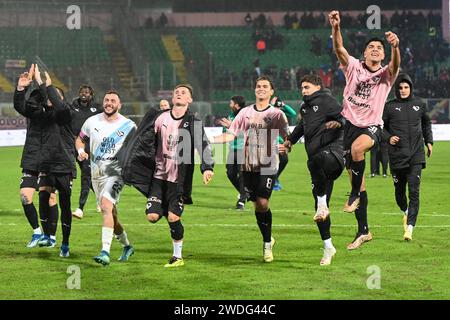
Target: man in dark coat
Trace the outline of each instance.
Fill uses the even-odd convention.
[[[430,119],[427,113],[425,102],[413,95],[413,83],[410,77],[405,74],[401,74],[394,85],[396,98],[388,102],[385,107],[383,116],[384,126],[383,138],[389,142],[389,160],[395,187],[395,195],[397,204],[404,213],[403,221],[404,227],[404,240],[408,241],[412,240],[413,229],[416,223],[419,209],[419,193],[421,177],[421,172],[426,163],[424,149],[424,143],[427,148],[427,156],[430,157],[432,153],[433,138]],[[409,205],[406,193],[406,185],[408,185],[409,197]]]

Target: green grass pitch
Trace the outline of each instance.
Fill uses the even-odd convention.
[[[367,179],[369,223],[374,239],[356,251],[346,251],[346,244],[353,239],[356,229],[356,221],[353,214],[341,212],[349,186],[347,174],[343,174],[336,183],[331,203],[332,237],[337,253],[330,267],[320,267],[322,243],[316,226],[312,219],[314,210],[309,177],[303,145],[297,145],[290,154],[289,163],[281,178],[283,189],[272,194],[270,205],[273,215],[273,235],[277,241],[274,250],[274,262],[269,264],[262,263],[262,240],[250,202],[242,213],[234,210],[237,193],[226,178],[225,165],[216,165],[213,183],[204,186],[197,166],[193,190],[194,206],[186,206],[183,218],[185,233],[183,252],[186,264],[183,268],[167,269],[163,267],[173,252],[167,222],[163,220],[153,226],[147,222],[144,213],[146,200],[134,189],[127,186],[121,196],[119,214],[136,251],[128,263],[116,262],[122,246],[114,239],[111,253],[112,263],[107,268],[97,264],[91,258],[101,250],[101,216],[95,210],[94,193],[90,194],[84,219],[73,221],[69,259],[59,258],[59,246],[62,238],[59,224],[56,248],[25,248],[32,234],[19,201],[20,159],[22,147],[0,148],[0,299],[250,299],[450,299],[450,247],[448,242],[450,229],[450,168],[450,142],[437,142],[422,177],[420,212],[412,243],[403,241],[401,214],[395,203],[392,177]],[[67,282],[71,283],[71,265],[80,270],[80,289],[68,289]],[[73,184],[72,209],[76,208],[80,186],[78,178]],[[379,267],[379,276],[371,272]],[[371,285],[379,283],[378,288],[370,289]],[[370,166],[367,162],[366,177]],[[38,204],[36,193],[34,203]]]

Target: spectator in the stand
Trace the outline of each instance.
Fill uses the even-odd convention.
[[[294,13],[291,18],[291,23],[292,21],[291,28],[293,29],[297,29],[301,26],[300,21],[297,15],[297,13]]]
[[[260,62],[259,59],[255,59],[254,62],[254,72],[256,76],[257,77],[253,79],[255,79],[261,76]]]
[[[241,82],[240,86],[243,88],[251,87],[251,86],[250,82],[249,84],[250,76],[246,68],[244,68],[241,73]]]
[[[164,12],[163,12],[160,17],[159,20],[159,26],[163,28],[168,24],[168,19]]]
[[[317,27],[320,28],[324,27],[326,22],[326,18],[323,12],[321,12],[319,16],[318,16],[316,20],[317,22]]]
[[[323,53],[321,53],[322,46],[320,38],[315,34],[314,33],[311,37],[311,51],[315,56],[319,56]]]
[[[292,27],[292,22],[291,17],[288,11],[283,17],[283,25],[285,29],[291,29]]]
[[[256,18],[256,28],[264,28],[266,25],[266,17],[263,13],[259,13],[261,14]]]
[[[150,15],[146,20],[145,25],[145,27],[149,29],[154,27],[154,24],[153,19]]]
[[[244,19],[245,23],[247,27],[251,26],[253,22],[253,20],[250,14],[251,13],[247,13],[247,14]]]
[[[256,48],[259,54],[264,54],[266,49],[266,41],[263,39],[259,39],[256,44]]]
[[[324,88],[331,88],[332,84],[333,73],[332,69],[328,66],[323,66],[319,71],[318,73],[322,81],[323,87]]]

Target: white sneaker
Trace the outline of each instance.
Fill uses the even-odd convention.
[[[320,262],[320,264],[321,266],[330,265],[332,259],[336,253],[336,249],[333,247],[331,248],[326,248],[322,249],[324,250],[323,256]]]
[[[329,210],[327,206],[322,205],[318,205],[318,207],[315,215],[312,219],[316,222],[325,221],[329,215]]]
[[[82,219],[83,217],[83,211],[79,208],[77,208],[73,213],[72,211],[72,216],[78,219]]]
[[[273,260],[273,255],[272,250],[275,243],[275,240],[272,236],[271,238],[271,242],[269,243],[264,243],[263,252],[263,258],[264,262],[272,262]]]

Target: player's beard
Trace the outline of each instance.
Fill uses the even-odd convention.
[[[113,117],[118,111],[119,110],[118,108],[114,108],[113,111],[109,112],[105,111],[107,110],[105,108],[104,111],[105,115],[109,118]]]

